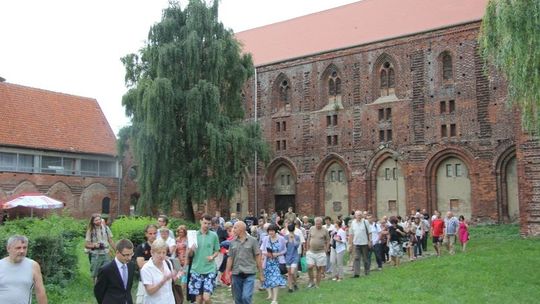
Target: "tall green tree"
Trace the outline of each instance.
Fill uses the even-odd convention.
[[[200,0],[191,0],[184,10],[178,2],[172,2],[164,11],[160,22],[151,27],[146,44],[137,54],[129,54],[122,58],[126,71],[125,81],[129,89],[122,101],[128,115],[132,120],[130,142],[139,166],[138,179],[141,194],[138,209],[149,214],[153,208],[169,209],[172,202],[180,202],[189,221],[195,219],[192,204],[197,204],[211,198],[222,200],[230,199],[239,186],[239,182],[248,165],[252,163],[255,151],[265,160],[268,150],[258,125],[245,121],[242,100],[242,88],[254,70],[251,55],[241,54],[241,48],[232,31],[226,28],[218,20],[218,0],[209,4]]]
[[[480,40],[481,52],[487,60],[504,73],[508,82],[510,101],[515,102],[521,110],[522,116],[522,123],[525,129],[536,134],[540,134],[540,0],[490,0],[483,19]]]

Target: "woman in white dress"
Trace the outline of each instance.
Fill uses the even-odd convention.
[[[172,263],[167,258],[168,245],[163,239],[159,238],[151,244],[151,258],[142,268],[140,273],[142,282],[145,288],[144,304],[175,304],[174,295],[172,289],[172,280],[178,279],[178,276],[174,269]]]

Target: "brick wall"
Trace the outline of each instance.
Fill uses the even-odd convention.
[[[331,162],[337,161],[343,164],[348,179],[350,208],[375,211],[376,171],[382,160],[396,155],[405,177],[407,211],[411,208],[426,208],[430,211],[437,210],[435,172],[439,163],[449,157],[457,157],[467,165],[471,186],[472,220],[486,222],[507,221],[506,199],[500,188],[504,163],[501,159],[515,156],[517,115],[506,103],[506,85],[504,79],[492,69],[484,73],[484,65],[478,54],[477,41],[479,22],[468,24],[278,63],[257,68],[257,115],[265,136],[275,152],[270,163],[259,171],[258,188],[259,208],[274,208],[275,200],[272,191],[272,176],[277,164],[286,164],[296,175],[296,208],[300,214],[321,214],[324,189],[321,170]],[[518,147],[520,199],[539,189],[530,190],[531,182],[526,176],[537,172],[523,169],[523,158],[536,160],[539,150],[529,142],[522,142]],[[379,99],[379,68],[383,62],[390,62],[395,71],[395,99]],[[341,80],[340,107],[325,107],[328,103],[327,78],[332,71],[336,71]],[[276,101],[276,84],[284,79],[290,81],[291,93],[290,100],[285,107]],[[254,118],[254,86],[252,78],[245,86],[247,118]],[[442,78],[442,56],[445,52],[451,55],[453,76],[449,81]],[[522,223],[529,221],[536,203],[526,205],[522,202],[520,211],[529,215],[522,217]],[[380,109],[391,108],[391,119],[380,121],[378,117]],[[442,124],[455,130],[455,136],[441,137]],[[338,115],[338,126],[327,127],[327,115]],[[392,130],[392,140],[380,142],[380,131]],[[327,145],[328,135],[338,135],[338,145]],[[276,141],[286,141],[286,149],[276,150]],[[287,130],[275,130],[278,122],[286,122]],[[250,201],[254,200],[253,177],[250,182]],[[448,110],[450,99],[456,109],[450,114]],[[447,113],[441,113],[442,100],[447,108]]]
[[[30,174],[10,172],[2,172],[0,175],[0,199],[7,199],[23,193],[42,193],[59,200],[65,203],[65,210],[69,212],[72,216],[79,218],[89,218],[92,213],[102,213],[102,200],[107,197],[110,198],[110,217],[115,218],[118,214],[118,179],[114,178],[89,177],[58,175],[36,174]],[[10,216],[23,215],[29,215],[30,211],[22,209],[14,208],[17,210],[9,210]],[[129,206],[121,204],[120,214],[129,214]],[[34,214],[46,213],[51,211],[34,210]]]
[[[523,133],[518,138],[517,152],[518,158],[518,176],[520,185],[519,190],[519,200],[520,216],[521,234],[524,235],[536,236],[540,235],[540,146],[537,139]]]

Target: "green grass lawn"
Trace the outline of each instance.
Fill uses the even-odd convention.
[[[383,272],[372,271],[370,276],[353,279],[348,276],[341,282],[323,281],[320,289],[307,289],[302,284],[299,291],[291,294],[287,293],[285,288],[280,290],[279,303],[336,303],[340,304],[357,303],[403,303],[407,302],[420,303],[536,303],[540,297],[540,239],[521,239],[517,226],[504,225],[472,228],[467,254],[459,252],[453,256],[449,256],[444,250],[441,258],[432,257],[409,263],[404,263],[398,268],[385,265]],[[53,290],[47,290],[51,304],[59,303],[78,304],[95,303],[93,296],[87,256],[80,249],[78,277],[60,293]],[[265,298],[267,292],[257,292],[254,298],[254,303],[270,303]],[[428,251],[433,252],[431,245]]]
[[[540,297],[540,244],[538,239],[522,239],[519,235],[518,226],[500,226],[480,227],[471,229],[471,240],[468,245],[468,252],[449,256],[444,250],[441,258],[432,257],[410,263],[403,263],[398,269],[387,265],[382,272],[371,272],[371,276],[353,279],[349,276],[341,282],[324,281],[319,289],[310,289],[302,288],[297,292],[290,294],[280,289],[279,303],[402,303],[406,302],[419,303],[536,303]],[[266,292],[256,294],[255,303],[266,303]]]

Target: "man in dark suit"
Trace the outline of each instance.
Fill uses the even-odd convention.
[[[133,255],[134,254],[132,242],[126,239],[121,239],[116,245],[116,255],[114,260],[104,265],[99,271],[96,284],[94,287],[94,294],[98,304],[133,304],[131,293],[134,273],[134,265],[130,262]]]

